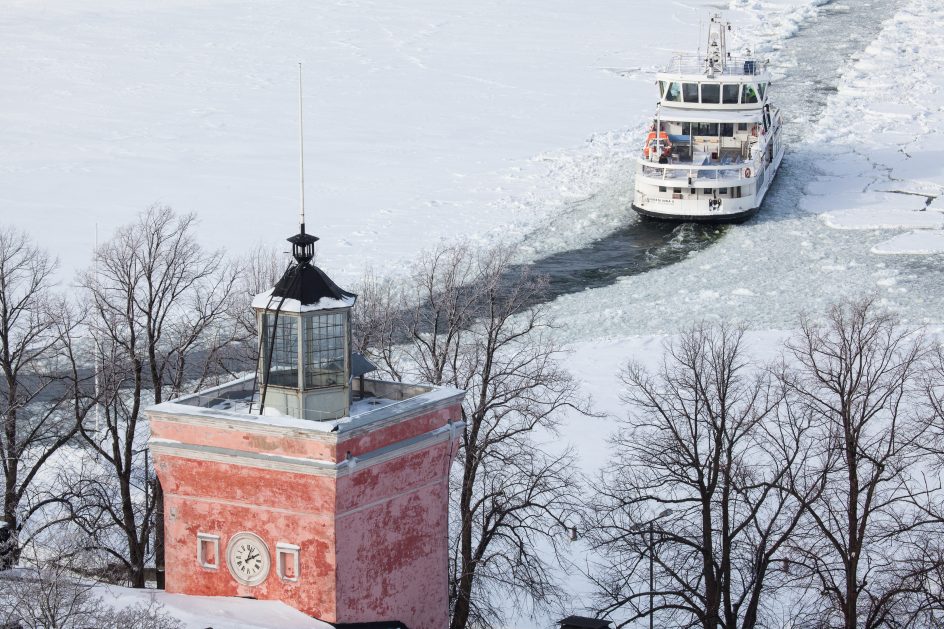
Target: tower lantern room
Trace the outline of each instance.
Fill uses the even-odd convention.
[[[319,238],[306,233],[303,223],[300,232],[287,240],[292,244],[293,263],[272,289],[256,296],[252,303],[257,319],[259,358],[258,363],[259,413],[269,415],[287,415],[303,419],[321,421],[348,416],[351,399],[351,311],[357,296],[340,288],[320,269],[312,264],[314,244]]]

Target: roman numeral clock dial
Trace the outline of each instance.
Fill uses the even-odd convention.
[[[270,567],[270,557],[268,548],[263,540],[253,533],[241,532],[233,536],[227,545],[227,563],[230,573],[236,581],[242,584],[252,586],[261,584],[267,577]]]

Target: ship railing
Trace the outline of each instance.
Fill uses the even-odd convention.
[[[723,180],[750,180],[756,177],[762,163],[761,158],[759,157],[751,161],[723,165],[686,163],[682,164],[662,164],[637,157],[639,172],[644,177],[668,181],[687,180],[691,182],[708,180],[712,181]]]
[[[712,70],[715,75],[726,76],[753,76],[766,73],[768,63],[751,57],[729,57],[722,62],[713,64]],[[689,74],[706,74],[711,66],[707,57],[703,55],[693,54],[675,54],[670,63],[662,68],[661,72],[666,73]]]

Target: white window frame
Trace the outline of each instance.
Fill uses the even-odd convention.
[[[299,580],[300,568],[300,562],[299,557],[300,551],[300,547],[296,545],[283,542],[277,542],[276,547],[276,563],[277,573],[280,579],[287,582],[296,582]],[[283,561],[291,561],[293,578],[286,576],[283,566]]]
[[[202,568],[210,570],[218,570],[221,561],[220,552],[220,536],[215,534],[203,533],[197,533],[197,559],[198,563]],[[210,543],[216,563],[209,563],[204,552],[204,543]]]

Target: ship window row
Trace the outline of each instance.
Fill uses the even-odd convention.
[[[669,123],[663,122],[659,125],[661,130],[672,136],[676,135],[702,137],[734,137],[736,132],[744,133],[750,131],[750,125],[746,123],[715,123],[695,122]]]
[[[701,83],[673,82],[659,81],[660,93],[666,102],[698,103],[703,104],[755,104],[763,100],[767,85],[766,83],[753,84],[749,83],[726,84],[714,83]]]
[[[716,193],[720,196],[729,196],[732,198],[742,198],[743,190],[741,186],[727,188],[717,188]],[[672,188],[672,195],[673,199],[684,199],[683,188]],[[697,197],[698,193],[698,189],[692,188],[687,190],[692,197]],[[658,188],[660,193],[667,193],[669,189],[663,185]],[[701,191],[703,196],[711,194],[710,190],[706,189]]]

